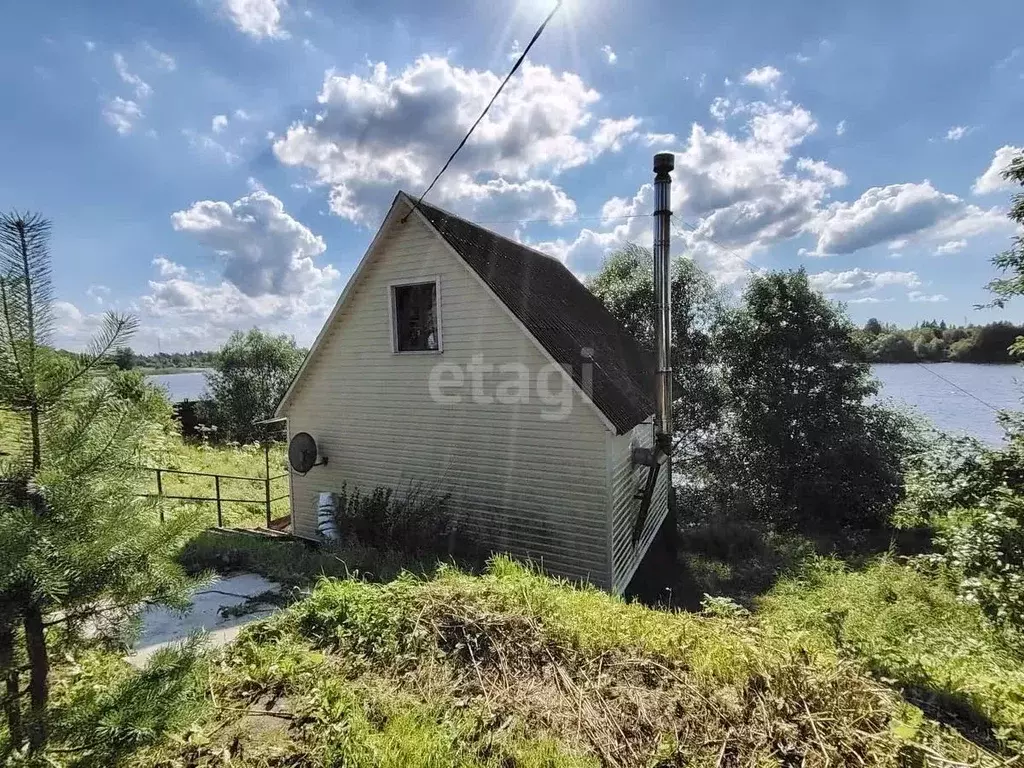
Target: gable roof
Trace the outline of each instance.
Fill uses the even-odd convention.
[[[654,411],[653,384],[654,361],[601,302],[558,260],[429,204],[419,203],[417,207],[428,221],[519,320],[556,361],[571,368],[569,372],[575,382],[587,392],[582,365],[592,361],[592,382],[587,393],[620,434],[649,418]],[[591,360],[584,358],[583,349],[593,350]]]
[[[654,360],[602,304],[560,261],[434,206],[422,202],[415,206],[421,216],[496,296],[554,361],[562,365],[580,390],[599,410],[620,435],[649,418],[654,413],[653,386]],[[405,192],[399,192],[380,230],[342,294],[275,412],[281,415],[299,381],[386,229],[415,203]],[[590,362],[589,382],[583,365]]]

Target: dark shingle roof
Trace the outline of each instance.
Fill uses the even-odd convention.
[[[653,386],[654,361],[596,297],[559,261],[433,206],[420,202],[419,209],[456,252],[487,284],[558,363],[570,366],[573,379],[586,391],[583,370],[583,349],[592,349],[592,400],[621,434],[650,417],[654,411]]]

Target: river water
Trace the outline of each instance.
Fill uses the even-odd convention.
[[[947,432],[968,434],[988,443],[997,444],[1003,441],[1003,434],[996,420],[994,410],[1021,410],[1024,379],[1024,367],[1017,365],[986,365],[959,363],[933,363],[929,364],[880,364],[872,366],[873,372],[882,384],[881,396],[911,406],[930,419],[940,429]]]
[[[201,372],[184,372],[178,373],[146,376],[147,381],[151,383],[162,387],[166,390],[171,401],[176,402],[187,399],[196,400],[204,397],[206,388],[205,373]]]
[[[873,372],[883,385],[881,395],[912,407],[932,420],[943,431],[969,434],[989,443],[998,444],[1003,438],[992,409],[1020,409],[1024,368],[1017,365],[981,365],[957,363],[934,364],[880,364],[873,366]],[[187,399],[195,400],[205,396],[205,375],[201,371],[147,377],[150,381],[166,388],[172,401]]]

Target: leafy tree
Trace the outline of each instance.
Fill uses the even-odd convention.
[[[997,296],[992,302],[993,306],[1002,307],[1012,298],[1024,294],[1024,238],[1019,233],[1012,238],[1010,248],[994,257],[991,262],[1007,276],[996,278],[988,283],[987,288]],[[1024,152],[1013,159],[1003,174],[1004,178],[1024,187]],[[1009,218],[1019,226],[1024,228],[1024,192],[1018,192],[1012,196]]]
[[[123,346],[114,351],[112,358],[113,364],[120,370],[131,370],[134,366],[135,355],[131,348],[127,346]]]
[[[673,318],[673,386],[676,399],[673,412],[678,443],[677,454],[682,462],[702,451],[702,444],[721,415],[723,393],[714,348],[714,334],[724,310],[724,299],[711,277],[690,259],[678,257],[671,264],[671,295]],[[653,267],[653,256],[648,249],[631,244],[611,255],[604,263],[601,270],[588,281],[588,288],[597,296],[644,347],[653,351],[655,345]]]
[[[169,403],[134,373],[120,373],[109,366],[110,352],[123,344],[137,326],[134,318],[109,313],[87,353],[73,357],[56,353],[49,346],[52,304],[48,247],[50,224],[38,215],[0,215],[0,409],[11,413],[22,436],[21,445],[10,447],[0,472],[0,667],[5,683],[6,744],[0,743],[0,754],[25,747],[36,755],[46,747],[53,723],[49,702],[51,663],[82,644],[88,632],[91,642],[119,635],[143,602],[183,606],[189,583],[172,558],[191,522],[184,516],[164,526],[158,525],[152,504],[137,497],[139,466],[148,443],[170,420]],[[28,707],[23,708],[22,674],[28,670]]]
[[[305,353],[296,346],[294,339],[286,335],[272,335],[255,328],[245,333],[235,331],[216,357],[213,371],[207,375],[207,387],[213,399],[216,423],[230,439],[245,442],[260,438],[264,431],[254,422],[271,417],[275,408],[301,364]]]
[[[730,415],[718,477],[729,490],[734,503],[748,505],[755,516],[780,526],[811,528],[876,525],[885,521],[900,495],[902,486],[900,462],[905,450],[904,420],[881,406],[867,402],[878,390],[847,318],[809,285],[805,271],[756,275],[745,290],[743,305],[729,313],[722,324],[719,344]]]
[[[882,333],[867,345],[868,359],[875,362],[891,363],[914,362],[918,360],[918,353],[913,342],[904,334],[900,332]]]
[[[973,362],[1008,361],[1007,350],[1014,345],[1024,329],[1007,322],[998,322],[986,325],[978,329],[973,337],[971,348],[964,359]]]
[[[882,323],[876,318],[870,318],[864,325],[864,331],[871,336],[879,336],[883,331]]]

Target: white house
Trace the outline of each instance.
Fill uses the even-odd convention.
[[[287,419],[289,436],[310,432],[329,463],[291,477],[292,521],[296,534],[315,536],[317,493],[340,490],[343,483],[367,491],[380,485],[400,489],[419,482],[449,494],[461,529],[484,546],[534,560],[553,574],[585,580],[618,593],[625,589],[667,512],[667,473],[660,474],[647,515],[638,519],[647,467],[633,464],[632,448],[653,445],[653,362],[609,312],[559,261],[437,208],[399,193],[369,248],[348,283],[276,412]]]

